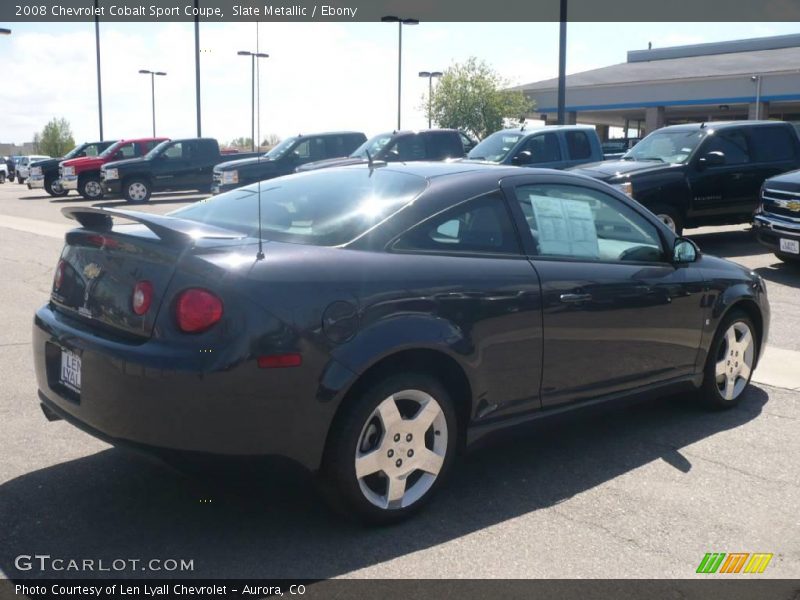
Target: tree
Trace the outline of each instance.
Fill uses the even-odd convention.
[[[281,140],[277,134],[271,133],[266,135],[262,141],[261,145],[262,147],[271,148],[277,145]]]
[[[37,152],[54,157],[59,157],[64,155],[76,145],[73,136],[69,122],[63,118],[52,118],[45,126],[41,133],[35,134],[33,142]]]
[[[518,120],[535,109],[535,102],[529,99],[520,91],[507,90],[509,84],[485,62],[471,56],[466,62],[454,64],[446,70],[434,92],[431,104],[431,118],[439,127],[461,129],[480,139],[502,128],[506,119]],[[426,99],[424,107],[426,118],[428,115],[428,103]]]
[[[250,150],[252,147],[252,137],[238,137],[228,142],[227,146],[233,148],[240,150]]]

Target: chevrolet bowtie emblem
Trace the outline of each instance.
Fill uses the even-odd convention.
[[[789,210],[793,212],[800,212],[800,201],[794,200],[790,201],[788,201],[785,205],[785,207]]]
[[[84,267],[83,271],[83,275],[88,279],[95,279],[100,275],[101,271],[100,267],[94,263],[89,263]]]

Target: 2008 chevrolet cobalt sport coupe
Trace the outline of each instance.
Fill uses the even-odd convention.
[[[755,274],[725,260],[702,254],[690,239],[677,237],[646,209],[604,183],[562,172],[479,165],[425,163],[382,165],[376,163],[293,175],[234,190],[166,215],[87,207],[63,209],[82,226],[69,232],[56,269],[50,301],[36,313],[33,332],[39,398],[48,417],[63,418],[106,441],[154,449],[233,455],[281,455],[317,472],[341,507],[369,521],[395,521],[420,508],[443,482],[459,449],[496,430],[594,403],[658,392],[690,391],[711,407],[730,408],[739,402],[766,341],[770,314],[763,280]]]

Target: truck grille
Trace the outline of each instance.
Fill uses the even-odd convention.
[[[763,190],[762,197],[764,212],[774,214],[796,222],[800,222],[800,193],[786,191],[767,188]]]
[[[221,185],[222,183],[222,173],[217,171],[216,170],[213,174],[213,182],[216,184]]]

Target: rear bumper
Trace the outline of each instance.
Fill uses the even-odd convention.
[[[175,450],[234,456],[280,456],[290,459],[313,471],[319,467],[327,433],[335,410],[335,403],[318,401],[311,389],[319,381],[303,369],[258,369],[254,360],[216,369],[209,364],[213,355],[202,353],[197,347],[180,349],[154,340],[137,343],[113,341],[106,336],[90,332],[80,323],[53,310],[47,304],[36,312],[33,327],[33,355],[40,400],[50,410],[88,433],[111,443],[142,448]],[[65,348],[81,357],[81,389],[78,395],[59,382],[61,353]]]
[[[761,213],[754,217],[753,227],[758,241],[773,252],[790,256],[794,255],[800,258],[800,254],[791,254],[781,250],[780,245],[780,239],[796,241],[800,242],[800,222],[794,222],[790,220],[774,216],[767,213]]]

